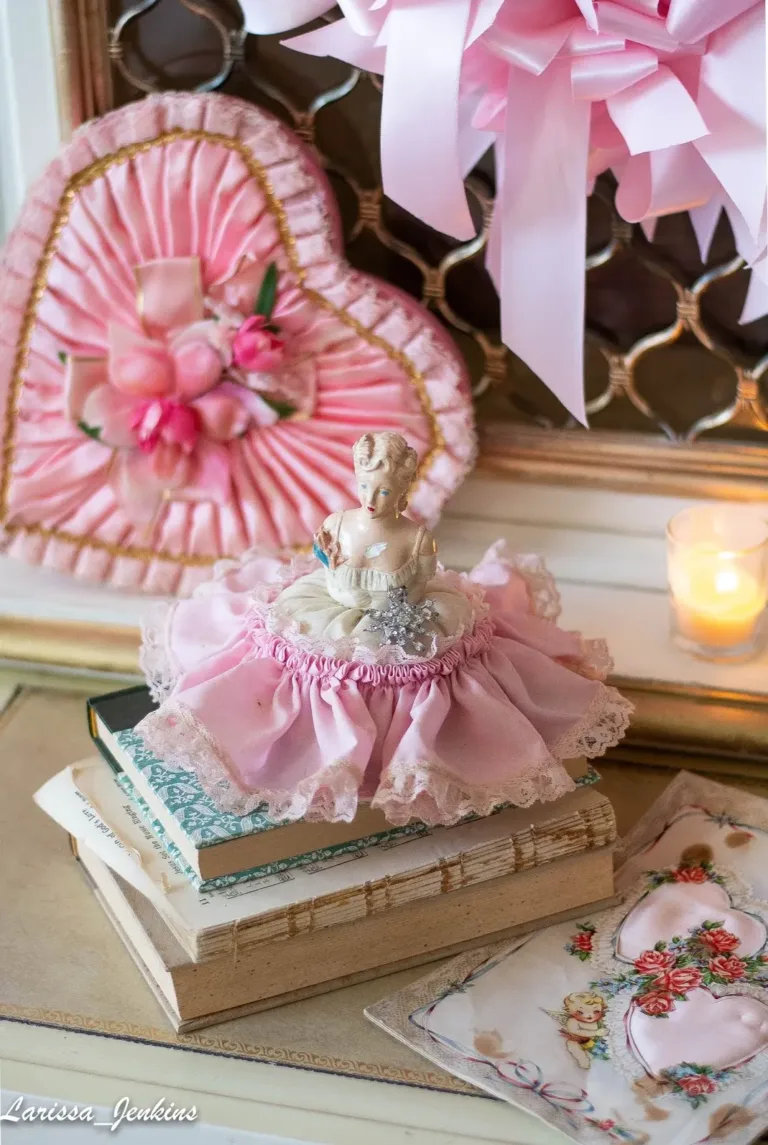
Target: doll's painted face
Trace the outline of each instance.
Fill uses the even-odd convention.
[[[370,519],[374,520],[393,515],[399,508],[408,488],[400,478],[398,474],[390,469],[380,467],[374,470],[357,469],[356,473],[358,494],[362,508]]]

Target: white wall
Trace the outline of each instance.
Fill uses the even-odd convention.
[[[48,0],[0,0],[0,239],[4,236],[13,224],[29,186],[56,153],[60,142],[60,125],[56,76],[56,65]]]

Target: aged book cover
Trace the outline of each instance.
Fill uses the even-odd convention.
[[[385,912],[230,953],[201,963],[191,960],[149,901],[98,858],[88,845],[79,844],[76,851],[104,910],[164,1008],[173,1026],[180,1031],[203,1027],[380,975],[431,961],[486,942],[504,938],[574,916],[588,905],[608,905],[614,901],[612,848],[608,845],[516,874],[508,875],[433,898],[409,902]]]
[[[493,815],[445,828],[423,829],[422,835],[389,841],[257,879],[201,894],[189,880],[187,871],[168,854],[138,814],[132,802],[100,759],[91,759],[63,770],[35,794],[36,803],[71,834],[88,845],[111,867],[150,899],[191,958],[201,960],[239,953],[251,946],[321,930],[360,918],[387,913],[408,902],[444,896],[476,884],[547,865],[566,856],[610,846],[616,838],[615,818],[609,801],[592,788],[578,790],[553,803],[535,805],[528,809],[508,808]]]

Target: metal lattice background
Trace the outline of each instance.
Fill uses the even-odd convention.
[[[493,201],[492,165],[488,156],[467,181],[470,204],[479,229],[474,241],[459,244],[427,228],[381,195],[378,155],[381,80],[334,61],[314,59],[281,46],[278,37],[246,37],[237,0],[109,0],[109,51],[113,72],[114,102],[120,105],[146,92],[177,88],[222,91],[248,99],[274,112],[316,148],[341,204],[349,260],[357,267],[376,273],[410,292],[443,318],[470,365],[480,421],[572,428],[564,410],[526,366],[499,342],[497,298],[483,265],[483,246]],[[719,223],[708,264],[702,265],[687,215],[661,219],[653,241],[615,215],[611,181],[604,177],[590,200],[587,260],[587,320],[585,354],[590,423],[593,430],[652,435],[682,448],[709,437],[768,446],[768,320],[738,326],[749,274],[736,254],[726,219]],[[761,462],[768,474],[768,448]]]

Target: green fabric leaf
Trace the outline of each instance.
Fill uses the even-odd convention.
[[[87,425],[84,421],[78,421],[78,427],[81,431],[94,440],[101,441],[101,428]]]
[[[273,262],[268,266],[263,278],[254,309],[254,314],[260,315],[269,320],[275,305],[277,293],[278,275],[277,265]]]
[[[66,365],[68,358],[67,354],[62,351],[58,351],[57,354],[58,361],[63,365]]]
[[[267,405],[277,413],[280,419],[288,418],[296,412],[296,408],[289,403],[260,394],[260,395]]]

